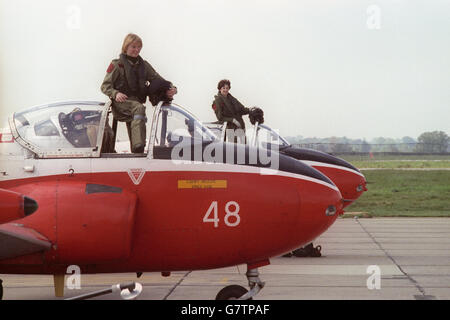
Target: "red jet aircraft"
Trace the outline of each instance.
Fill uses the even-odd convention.
[[[173,104],[155,106],[148,125],[148,146],[143,154],[100,153],[110,103],[80,101],[49,104],[14,113],[9,120],[9,127],[0,132],[0,274],[54,274],[56,292],[61,293],[67,268],[71,265],[78,265],[83,273],[163,272],[208,269],[247,264],[250,291],[240,286],[227,286],[218,293],[217,299],[241,298],[250,300],[265,285],[259,278],[257,268],[270,264],[269,259],[310,242],[329,228],[341,213],[344,204],[341,193],[329,178],[313,168],[293,158],[261,148],[222,142],[185,109]]]
[[[355,167],[343,159],[334,156],[317,150],[296,147],[291,144],[274,130],[263,124],[255,123],[251,130],[247,132],[250,145],[276,151],[284,155],[291,157],[311,166],[330,178],[339,189],[343,197],[344,204],[344,208],[348,206],[359,198],[365,190],[367,192],[367,182],[363,174]],[[204,124],[221,140],[225,140],[225,133],[226,123],[209,122]]]
[[[252,142],[253,146],[258,144],[264,148],[273,149],[276,144],[276,150],[282,154],[289,156],[295,159],[300,160],[318,170],[332,180],[339,189],[344,199],[344,208],[358,199],[367,188],[367,182],[363,174],[355,167],[346,161],[342,159],[326,153],[316,150],[296,147],[292,145],[275,131],[266,125],[262,124],[256,124],[253,128],[252,136],[253,136]]]

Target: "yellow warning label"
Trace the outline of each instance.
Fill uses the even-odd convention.
[[[178,180],[178,188],[181,189],[199,189],[218,188],[227,188],[227,180]]]

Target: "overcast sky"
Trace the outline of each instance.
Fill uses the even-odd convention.
[[[68,100],[107,100],[99,89],[110,61],[118,57],[124,36],[130,32],[140,35],[144,44],[141,54],[160,74],[179,87],[175,102],[184,106],[204,121],[216,120],[211,105],[218,81],[224,78],[231,79],[231,93],[246,106],[259,106],[264,110],[266,123],[285,136],[323,137],[340,136],[371,139],[380,136],[399,138],[406,136],[416,138],[425,131],[441,130],[450,134],[450,0],[388,0],[384,1],[348,0],[272,0],[166,0],[162,1],[136,0],[119,1],[93,0],[0,0],[0,122],[4,123],[11,112],[49,102]]]

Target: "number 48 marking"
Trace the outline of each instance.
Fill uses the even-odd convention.
[[[234,201],[228,201],[225,206],[225,210],[226,214],[224,218],[225,224],[230,227],[234,227],[240,224],[240,219],[239,213],[240,207],[238,203]],[[219,225],[218,208],[218,201],[213,201],[207,211],[202,221],[206,223],[209,222],[213,222],[216,229]],[[230,217],[235,217],[235,221],[230,223]],[[232,212],[230,209],[231,206],[234,206],[234,210]],[[213,212],[213,218],[210,217]]]

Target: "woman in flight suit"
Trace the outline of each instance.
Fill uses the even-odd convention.
[[[235,98],[229,92],[231,85],[229,80],[224,79],[219,82],[217,87],[219,91],[217,95],[214,96],[214,101],[212,106],[219,121],[223,122],[227,122],[227,141],[232,142],[230,138],[234,136],[234,142],[237,142],[237,137],[243,143],[245,143],[245,123],[241,116],[249,114],[250,109],[245,107]],[[233,131],[235,135],[232,135]]]
[[[148,93],[148,88],[153,80],[160,79],[165,81],[154,69],[152,66],[139,55],[142,48],[142,41],[140,37],[134,34],[128,34],[123,41],[122,50],[119,59],[113,59],[107,70],[107,72],[100,90],[112,100],[112,109],[115,120],[126,122],[131,146],[132,153],[143,153],[146,143],[146,117],[144,104],[146,101]],[[172,86],[166,92],[167,97],[171,100],[178,90]]]

